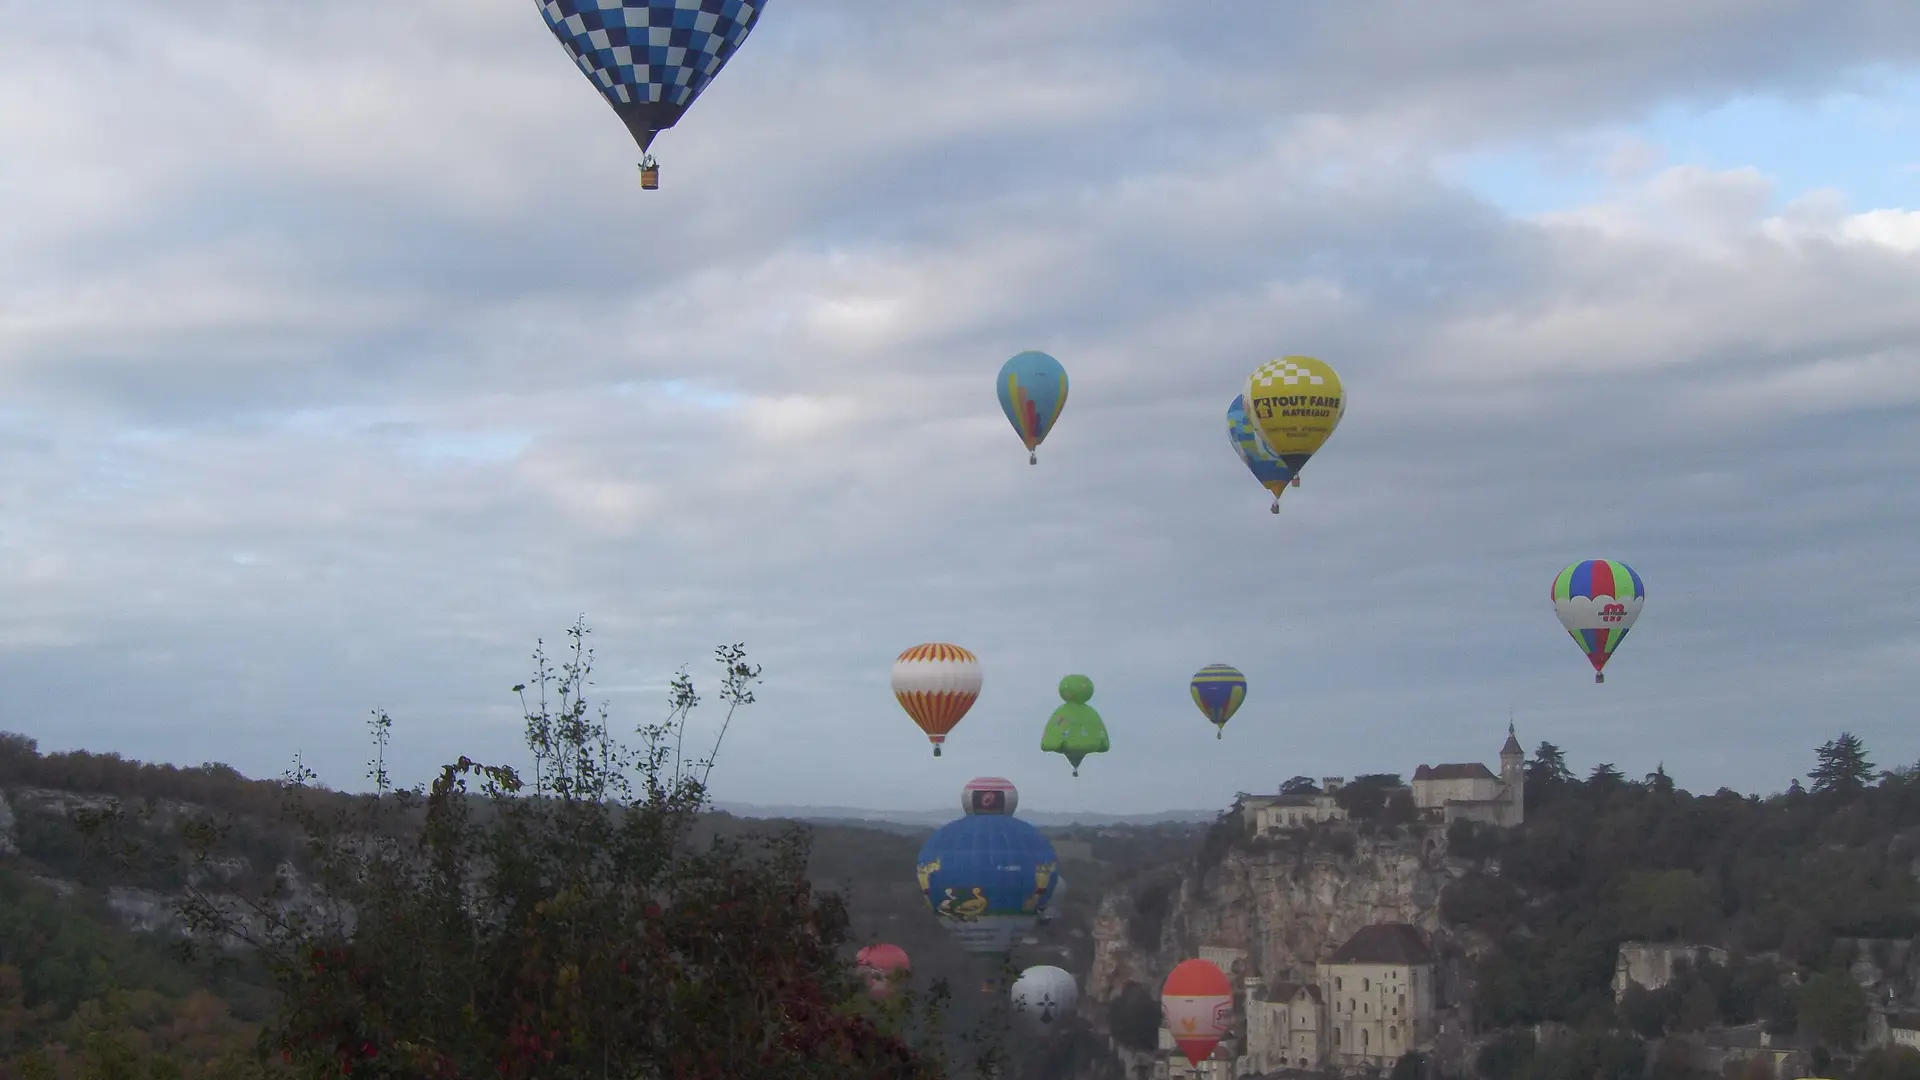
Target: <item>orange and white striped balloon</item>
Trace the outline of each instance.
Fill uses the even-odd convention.
[[[901,706],[928,737],[933,746],[934,757],[940,756],[944,739],[966,714],[980,693],[983,677],[978,658],[967,649],[947,643],[926,643],[909,648],[898,656],[892,672],[892,688]]]

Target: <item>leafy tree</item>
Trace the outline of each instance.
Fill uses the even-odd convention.
[[[1668,941],[1684,939],[1709,927],[1717,915],[1711,890],[1698,874],[1685,869],[1631,874],[1622,886],[1621,909],[1623,926],[1629,932],[1653,941]]]
[[[1645,776],[1644,783],[1651,792],[1660,796],[1670,796],[1675,790],[1675,785],[1671,778],[1664,770],[1664,763],[1659,763],[1654,771]]]
[[[726,717],[706,758],[683,754],[688,714],[701,701],[684,669],[671,683],[667,721],[641,726],[638,749],[622,744],[585,700],[593,658],[583,620],[569,629],[570,656],[557,672],[536,648],[532,700],[520,685],[533,764],[530,775],[463,757],[442,769],[430,789],[395,790],[382,764],[390,719],[376,713],[373,794],[327,817],[310,797],[313,774],[297,766],[288,779],[288,811],[306,837],[320,906],[294,906],[285,887],[256,896],[244,912],[195,890],[184,910],[198,932],[250,941],[269,966],[285,1003],[262,1033],[261,1048],[309,1076],[528,1077],[808,1078],[822,1076],[929,1080],[946,1075],[939,986],[929,1000],[904,992],[883,1006],[873,1003],[845,959],[850,925],[843,900],[809,885],[807,833],[797,828],[773,837],[695,836],[714,756],[736,710],[751,703],[760,671],[736,644],[715,650]],[[215,860],[223,830],[200,824],[194,854],[202,867]],[[977,1057],[991,1067],[999,1051],[989,1045]]]
[[[1851,1075],[1852,1080],[1920,1080],[1920,1052],[1910,1047],[1899,1045],[1874,1047],[1867,1051],[1855,1062]]]
[[[1813,782],[1813,792],[1818,793],[1845,795],[1855,795],[1870,786],[1874,777],[1874,767],[1860,738],[1844,730],[1835,738],[1824,744],[1816,750],[1818,765],[1807,775]]]
[[[1158,1047],[1158,1035],[1162,1021],[1160,1003],[1138,982],[1129,982],[1109,1005],[1109,1028],[1115,1040],[1123,1046],[1142,1052],[1151,1052]]]
[[[1396,1059],[1388,1075],[1387,1080],[1422,1080],[1426,1073],[1426,1057],[1418,1052],[1408,1052]]]
[[[1587,789],[1594,794],[1603,796],[1617,790],[1624,785],[1624,776],[1612,763],[1602,762],[1594,766],[1585,782]]]
[[[1318,794],[1320,789],[1312,778],[1305,776],[1295,776],[1282,783],[1279,794],[1286,795]]]
[[[1865,1033],[1868,1011],[1865,992],[1845,971],[1827,971],[1814,976],[1802,988],[1799,1004],[1799,1025],[1828,1048],[1846,1050],[1855,1045]]]
[[[1573,783],[1574,777],[1566,761],[1564,752],[1552,742],[1543,740],[1536,748],[1533,758],[1524,765],[1527,786],[1540,785],[1543,789]]]
[[[1384,817],[1390,793],[1404,787],[1398,774],[1367,774],[1359,776],[1335,792],[1335,801],[1355,821],[1378,821]]]

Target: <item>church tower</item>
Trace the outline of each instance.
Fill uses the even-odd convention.
[[[1514,726],[1510,719],[1508,736],[1499,753],[1501,779],[1505,787],[1505,797],[1507,804],[1501,816],[1503,824],[1510,827],[1520,825],[1524,819],[1524,790],[1525,784],[1524,761],[1525,754],[1517,739]]]

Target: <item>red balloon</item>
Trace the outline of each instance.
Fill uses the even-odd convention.
[[[903,978],[911,972],[910,959],[904,950],[894,944],[880,943],[860,949],[855,960],[856,968],[867,979],[870,991],[876,997],[885,998],[893,992],[893,985],[897,978]]]

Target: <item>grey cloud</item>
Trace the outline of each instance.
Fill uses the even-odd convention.
[[[737,639],[768,664],[762,699],[731,731],[720,791],[743,801],[941,805],[974,772],[1012,776],[1037,808],[1202,806],[1301,772],[1409,771],[1422,760],[1493,755],[1511,707],[1523,734],[1641,774],[1662,757],[1684,785],[1777,788],[1842,723],[1900,761],[1911,685],[1914,506],[1913,255],[1894,222],[1808,206],[1766,221],[1751,178],[1677,169],[1584,214],[1519,222],[1434,179],[1433,155],[1476,141],[1620,118],[1677,95],[1812,91],[1912,48],[1906,4],[1761,5],[1343,6],[1288,28],[1242,5],[1168,23],[1168,5],[1008,5],[1001,19],[845,4],[781,5],[662,151],[668,187],[642,197],[624,134],[528,11],[424,4],[409,18],[459,24],[426,56],[356,3],[306,9],[279,24],[245,3],[208,23],[142,15],[137,35],[102,24],[78,75],[20,43],[0,44],[0,103],[62,91],[55,125],[0,119],[35,162],[21,218],[0,223],[0,363],[18,407],[0,419],[0,569],[11,599],[0,633],[19,726],[45,742],[275,772],[299,749],[336,784],[357,784],[366,710],[393,709],[403,778],[452,755],[512,756],[528,648],[586,611],[621,722],[658,716],[665,673]],[[1354,391],[1348,420],[1276,518],[1225,442],[1221,412],[1249,368],[1276,351],[1311,351],[1338,364]],[[1653,594],[1604,688],[1552,620],[1545,588],[1564,562],[1601,555],[1632,561]],[[930,638],[967,643],[987,661],[987,692],[938,763],[886,692],[892,655]],[[1065,418],[1029,468],[986,387],[1002,357],[1029,345],[1057,352],[1076,380]],[[1074,780],[1036,745],[1061,674],[1089,673],[1117,744]],[[1213,660],[1242,665],[1255,688],[1220,742],[1187,700],[1186,676]]]

